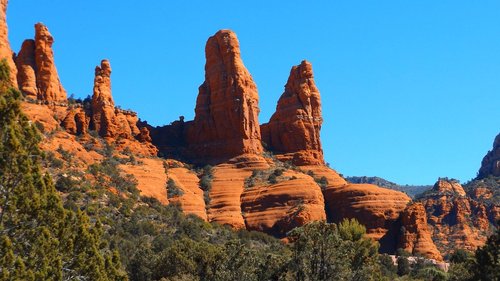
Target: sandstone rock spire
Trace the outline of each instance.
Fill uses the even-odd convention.
[[[276,110],[268,123],[262,125],[262,139],[267,144],[269,149],[278,154],[283,154],[286,160],[291,160],[298,165],[309,165],[324,164],[323,153],[320,138],[320,131],[323,119],[322,120],[320,93],[315,84],[313,76],[312,64],[304,60],[301,64],[292,67],[285,89],[278,102]]]
[[[47,102],[67,102],[67,95],[60,81],[54,60],[54,55],[52,47],[54,40],[46,26],[38,22],[35,26],[35,40],[28,39],[24,41],[20,51],[15,60],[16,66],[18,70],[17,79],[19,89],[26,95],[31,98],[41,100]]]
[[[187,134],[187,140],[193,153],[199,157],[216,159],[231,158],[243,154],[261,154],[263,150],[261,143],[260,129],[258,119],[259,109],[258,104],[259,98],[256,86],[250,74],[243,64],[240,54],[239,43],[235,33],[229,30],[221,30],[207,40],[206,49],[205,82],[200,86],[195,111],[195,119]]]
[[[93,127],[102,137],[112,137],[116,129],[115,130],[116,125],[114,124],[115,114],[114,102],[111,93],[111,67],[108,60],[102,60],[100,66],[96,66],[95,73],[94,86],[92,100],[92,121]]]
[[[18,86],[21,91],[28,97],[32,99],[38,99],[38,91],[37,86],[36,73],[35,48],[35,40],[29,39],[23,42],[21,49],[17,56],[16,55],[15,61],[18,71],[17,76]]]
[[[35,26],[35,60],[37,68],[36,71],[38,94],[39,99],[47,101],[67,101],[67,95],[60,81],[55,64],[52,47],[54,40],[47,27],[41,23],[37,23]]]
[[[17,85],[17,70],[13,58],[13,53],[9,43],[8,34],[8,28],[6,20],[6,15],[8,0],[0,0],[0,59],[6,59],[10,67],[10,72],[11,82],[13,85]]]

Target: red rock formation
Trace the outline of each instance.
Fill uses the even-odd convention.
[[[390,252],[396,250],[397,231],[399,231],[398,222],[400,215],[405,208],[407,204],[411,199],[403,193],[369,184],[350,184],[339,187],[328,186],[323,192],[327,210],[328,219],[333,222],[339,222],[346,218],[355,218],[362,224],[366,226],[368,236],[376,240],[380,240],[382,250]]]
[[[439,179],[430,193],[424,194],[424,197],[420,199],[427,212],[427,220],[432,233],[433,238],[439,250],[443,254],[448,254],[456,248],[466,249],[472,251],[485,243],[490,226],[488,211],[485,204],[463,194],[462,186],[455,181],[449,180]]]
[[[16,80],[17,71],[16,66],[13,60],[13,54],[8,37],[8,29],[6,19],[6,15],[8,0],[0,0],[0,59],[6,59],[10,67],[10,73],[11,81],[12,85],[17,85],[17,78]]]
[[[465,196],[466,194],[462,186],[456,181],[444,179],[439,179],[435,184],[433,187],[433,190],[440,193],[453,193],[457,194],[461,196]]]
[[[36,73],[36,81],[38,92],[38,99],[46,101],[65,102],[67,99],[67,95],[60,81],[55,64],[52,47],[54,40],[47,27],[40,23],[35,24],[35,51]]]
[[[424,206],[420,203],[414,203],[405,209],[401,216],[401,222],[404,230],[399,239],[399,247],[413,254],[420,254],[426,257],[440,261],[442,261],[442,257],[432,239],[431,233],[427,224],[426,212]]]
[[[484,178],[490,175],[496,176],[500,176],[500,134],[498,134],[495,139],[493,146],[493,149],[487,153],[487,155],[483,158],[482,162],[481,167],[478,174],[478,178]]]
[[[87,133],[89,125],[90,119],[82,108],[77,108],[75,109],[70,109],[66,116],[61,124],[69,133],[76,135],[83,135]]]
[[[93,127],[102,137],[114,137],[117,130],[114,122],[115,116],[116,118],[114,103],[111,93],[111,68],[108,60],[101,60],[101,66],[96,66],[95,72],[94,87],[92,99],[92,115]]]
[[[324,164],[323,153],[320,138],[320,132],[322,121],[320,94],[315,84],[313,76],[312,65],[306,61],[302,61],[301,64],[292,68],[284,92],[280,98],[275,112],[268,123],[261,126],[263,140],[269,147],[269,149],[278,154],[282,154],[283,160],[291,160],[297,165],[313,165]]]
[[[261,154],[263,150],[261,143],[260,129],[258,119],[259,108],[257,88],[250,74],[243,64],[240,54],[239,43],[234,32],[227,30],[221,30],[208,39],[206,46],[205,82],[200,86],[196,105],[194,122],[187,132],[187,141],[189,145],[189,150],[198,160],[203,159],[218,162],[229,159],[242,154]]]
[[[311,221],[326,220],[323,195],[320,188],[312,178],[302,173],[291,171],[286,171],[285,175],[292,178],[270,185],[258,186],[247,188],[243,193],[241,197],[241,205],[247,229],[251,230],[262,231],[280,237],[285,236],[287,232],[296,227],[301,226]]]
[[[22,45],[21,49],[19,53],[16,57],[15,62],[18,70],[17,77],[18,85],[20,90],[28,97],[32,99],[38,99],[38,93],[36,77],[36,73],[35,48],[35,41],[30,39],[24,41]]]
[[[178,188],[181,192],[180,195],[168,198],[170,203],[175,203],[179,204],[184,213],[189,214],[193,214],[197,216],[206,221],[207,219],[206,209],[204,199],[204,194],[203,190],[199,186],[199,179],[196,174],[191,171],[187,169],[182,167],[176,168],[168,168],[167,171],[168,178],[173,180]],[[169,187],[167,184],[167,191]]]

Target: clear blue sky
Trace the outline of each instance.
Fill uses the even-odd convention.
[[[180,1],[87,0],[83,1],[53,0],[10,0],[8,13],[9,35],[13,49],[18,51],[23,39],[34,37],[33,25],[40,21],[45,23],[55,38],[55,58],[61,79],[68,92],[82,98],[92,91],[94,68],[102,58],[110,58],[113,70],[113,93],[117,105],[137,111],[142,119],[156,125],[168,124],[183,114],[188,120],[193,118],[197,89],[204,79],[204,46],[207,38],[220,29],[233,29],[239,37],[243,60],[257,84],[260,96],[260,122],[267,122],[272,114],[292,66],[304,59],[312,61],[316,82],[322,95],[324,118],[322,137],[326,160],[343,175],[375,175],[404,184],[431,184],[441,175],[465,181],[475,176],[482,158],[491,147],[494,137],[500,130],[500,1],[309,1],[245,1]]]

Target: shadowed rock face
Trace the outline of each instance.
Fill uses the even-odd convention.
[[[414,203],[405,209],[401,216],[402,232],[399,241],[399,247],[415,255],[420,254],[426,257],[441,261],[442,257],[432,239],[431,233],[427,224],[426,212],[422,203]]]
[[[36,73],[35,48],[35,40],[29,39],[23,42],[21,49],[19,53],[16,57],[15,62],[18,69],[17,78],[19,89],[28,97],[32,99],[38,99],[38,93],[36,77]]]
[[[196,104],[194,121],[188,129],[186,138],[189,145],[189,151],[198,158],[209,159],[228,159],[243,154],[261,154],[263,150],[261,143],[260,129],[258,119],[259,109],[257,88],[250,74],[243,64],[240,54],[239,43],[234,32],[227,30],[221,30],[207,40],[206,49],[205,81],[199,88],[199,93]]]
[[[35,40],[28,39],[23,42],[21,49],[15,60],[16,66],[18,70],[17,79],[19,89],[30,98],[50,102],[67,102],[67,95],[60,81],[54,60],[54,56],[52,48],[54,40],[47,27],[40,23],[35,24]]]
[[[278,154],[282,154],[281,158],[286,161],[291,160],[297,165],[324,164],[323,153],[320,138],[320,132],[322,121],[320,94],[315,84],[313,77],[312,65],[306,61],[302,61],[300,65],[292,67],[288,80],[285,86],[285,90],[278,102],[276,110],[268,123],[261,126],[262,132],[262,139],[270,147],[268,148]]]
[[[17,85],[17,81],[16,77],[17,71],[15,64],[13,60],[13,54],[8,37],[8,29],[6,19],[6,15],[8,0],[0,0],[0,59],[6,59],[10,67],[10,76],[12,85]]]
[[[493,146],[493,149],[487,153],[487,155],[483,158],[482,162],[481,167],[478,174],[478,178],[484,178],[489,176],[490,175],[496,176],[500,176],[500,134],[498,134],[495,139]]]

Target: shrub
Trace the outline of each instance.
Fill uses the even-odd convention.
[[[185,193],[182,190],[171,177],[167,182],[167,195],[168,199],[180,196],[181,196]]]

